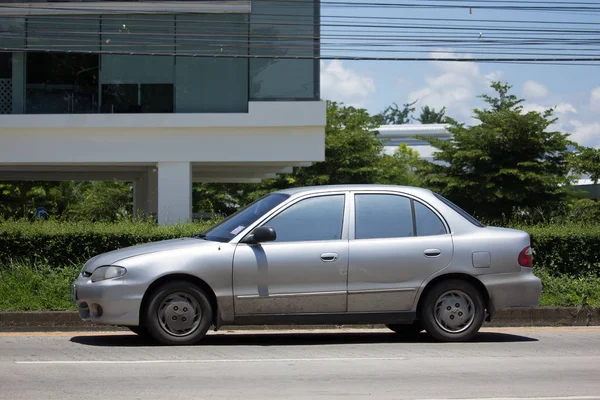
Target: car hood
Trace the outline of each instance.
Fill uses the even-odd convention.
[[[145,254],[176,249],[178,248],[194,246],[204,246],[215,242],[192,238],[179,238],[137,245],[116,250],[100,254],[87,261],[83,268],[83,272],[92,272],[97,268],[101,266],[111,265],[116,263],[121,260],[128,258]]]

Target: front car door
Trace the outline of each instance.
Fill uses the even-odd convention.
[[[453,257],[453,247],[452,238],[447,226],[436,212],[427,205],[415,198],[392,192],[354,192],[351,197],[353,213],[349,236],[348,312],[386,312],[411,310],[418,289],[428,276],[447,266]]]
[[[298,199],[260,225],[274,228],[278,238],[274,241],[255,245],[239,243],[235,251],[233,265],[234,304],[236,317],[253,315],[282,314],[338,313],[346,311],[347,291],[348,248],[347,231],[349,212],[345,192],[328,194],[312,195]]]

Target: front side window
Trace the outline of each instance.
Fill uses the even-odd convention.
[[[227,242],[231,240],[242,231],[261,217],[289,198],[289,195],[280,193],[274,193],[263,197],[238,211],[203,233],[202,237],[212,241]]]
[[[332,195],[315,197],[302,200],[292,205],[264,224],[275,229],[277,237],[276,242],[318,241],[325,240],[341,240],[342,232],[345,199],[345,195]]]
[[[415,236],[411,206],[411,200],[402,196],[387,194],[357,194],[355,197],[355,239],[362,239],[389,238],[398,238]]]

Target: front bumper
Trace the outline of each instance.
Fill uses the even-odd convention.
[[[513,308],[524,307],[537,307],[542,293],[542,283],[540,279],[534,275],[530,268],[522,268],[520,273],[484,275],[478,277],[487,289],[490,296],[490,315],[493,315],[497,311]]]
[[[71,284],[71,299],[78,307],[79,316],[84,320],[88,320],[96,324],[109,325],[136,326],[139,324],[139,314],[143,293],[136,293],[131,287],[127,285],[124,277],[96,282],[91,282],[90,277],[84,277],[80,275],[78,279]]]

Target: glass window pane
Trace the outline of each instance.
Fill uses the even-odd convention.
[[[141,84],[141,113],[173,113],[173,106],[174,90],[172,84]]]
[[[355,196],[355,239],[389,238],[408,237],[414,236],[412,212],[409,198],[395,195],[379,194],[360,194]]]
[[[263,225],[275,228],[277,236],[277,242],[308,241],[327,240],[337,240],[341,239],[343,221],[344,205],[344,195],[336,195],[332,196],[324,196],[306,199],[294,204]]]
[[[299,99],[318,100],[318,60],[312,59],[318,54],[317,43],[315,36],[319,34],[318,21],[314,0],[295,0],[292,5],[273,0],[253,0],[250,29],[250,54],[258,56],[289,56],[310,57],[309,59],[286,59],[264,58],[250,59],[250,100],[290,100]]]
[[[54,114],[71,113],[98,113],[98,78],[99,56],[95,54],[31,53],[26,54],[27,58],[26,87],[26,107],[27,113],[35,114],[44,113]]]
[[[120,85],[106,84],[102,86],[102,113],[140,113],[140,108],[138,98],[139,96],[137,84],[124,84]]]
[[[414,203],[416,223],[417,229],[417,235],[421,236],[442,235],[447,233],[445,227],[439,217],[431,210],[416,200]]]
[[[8,52],[0,52],[0,79],[12,79],[12,53]]]

